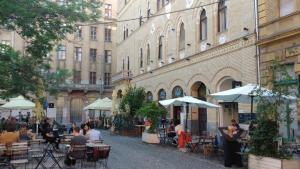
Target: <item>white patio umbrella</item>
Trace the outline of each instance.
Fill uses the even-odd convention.
[[[9,109],[13,110],[12,109],[24,110],[31,109],[35,107],[35,103],[31,102],[32,101],[26,100],[23,96],[19,96],[15,98],[11,98],[10,101],[1,106],[1,108]]]
[[[272,100],[276,96],[278,96],[278,93],[273,92],[270,90],[262,87],[256,84],[247,84],[247,85],[240,87],[212,94],[210,95],[213,97],[218,100],[221,100],[225,102],[233,102],[246,103],[250,103],[251,105],[251,118],[252,120],[253,108],[253,102],[258,102],[260,98],[259,96]],[[282,96],[283,99],[288,100],[297,100],[297,98],[292,96]]]
[[[189,106],[205,108],[219,108],[220,106],[204,101],[200,100],[190,96],[183,96],[185,97],[180,97],[172,99],[159,101],[160,104],[164,106],[171,106],[169,105],[178,106],[182,106],[186,105],[186,115],[185,132],[187,129],[187,120],[189,108]]]
[[[85,107],[84,106],[84,110],[111,110],[112,105],[112,101],[108,98],[103,98],[105,99],[98,99],[89,105]]]

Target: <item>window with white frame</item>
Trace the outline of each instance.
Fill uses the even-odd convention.
[[[96,84],[96,72],[90,72],[89,80],[89,84]]]
[[[104,13],[104,17],[110,19],[112,18],[112,4],[104,4],[105,12]]]
[[[90,29],[90,39],[92,40],[96,40],[97,38],[97,27],[93,26],[91,26]]]
[[[75,47],[75,61],[80,62],[82,61],[82,48],[80,47]]]
[[[111,83],[111,73],[105,73],[104,76],[104,84],[105,86],[109,86]]]
[[[82,36],[82,26],[77,26],[76,28],[75,37],[77,38],[81,38]]]
[[[92,62],[96,62],[97,54],[97,49],[91,48],[90,49],[90,61]]]
[[[58,60],[64,60],[66,56],[66,47],[63,45],[58,45],[57,50],[57,56]]]
[[[280,16],[284,16],[289,14],[295,11],[295,4],[294,0],[280,0]]]
[[[110,64],[111,62],[112,55],[112,51],[110,50],[105,50],[105,62],[106,64]]]
[[[111,28],[105,28],[105,41],[107,42],[111,42]]]

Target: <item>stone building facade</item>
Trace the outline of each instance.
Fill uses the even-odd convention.
[[[258,0],[258,13],[259,35],[259,39],[258,44],[260,51],[260,68],[261,84],[270,87],[275,84],[270,83],[272,80],[272,73],[269,68],[272,64],[272,61],[277,60],[281,64],[285,65],[287,70],[289,74],[292,78],[290,81],[280,82],[280,79],[273,79],[274,80],[280,83],[287,83],[296,85],[294,92],[299,94],[299,90],[300,60],[300,0]],[[292,129],[294,129],[294,134],[298,132],[298,135],[300,135],[299,127],[300,121],[300,113],[299,111],[300,105],[298,102],[297,111],[298,109],[298,114],[296,118],[298,119],[298,125],[293,125]]]
[[[117,15],[117,0],[103,0],[103,4],[101,8],[101,18],[99,18],[99,23],[108,22],[111,24],[98,24],[82,23],[78,24],[77,30],[73,35],[68,35],[66,39],[56,44],[55,48],[49,55],[51,59],[51,71],[54,71],[58,69],[68,69],[72,74],[64,85],[61,85],[61,90],[57,96],[48,96],[48,102],[51,107],[47,109],[48,113],[56,115],[56,120],[65,124],[74,121],[78,122],[85,121],[88,117],[88,112],[84,112],[83,108],[98,98],[111,97],[111,81],[112,59],[113,55],[116,55],[116,27],[115,22]],[[15,49],[19,51],[24,51],[25,47],[25,44],[21,37],[14,32],[9,32],[1,29],[0,39],[1,43],[9,44]]]
[[[113,98],[116,102],[125,92],[128,84],[144,87],[147,93],[147,99],[156,101],[186,95],[191,95],[197,98],[211,102],[218,103],[212,99],[209,94],[249,83],[257,83],[257,67],[255,25],[254,1],[247,0],[242,3],[238,0],[222,1],[204,0],[200,1],[192,0],[129,0],[120,2],[118,13],[118,24],[117,47],[118,55],[114,59],[116,67],[112,80],[114,85]],[[199,133],[203,131],[215,131],[217,126],[227,125],[232,118],[238,119],[238,112],[250,112],[247,106],[230,103],[219,103],[223,106],[219,110],[211,109],[201,109],[191,108],[189,116],[189,128],[194,133]],[[169,117],[175,121],[179,120],[180,107],[171,107]]]

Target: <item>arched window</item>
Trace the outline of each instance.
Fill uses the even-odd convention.
[[[218,5],[218,31],[221,32],[225,31],[227,28],[227,8],[225,4],[225,0],[221,0]]]
[[[153,96],[151,92],[149,90],[147,93],[147,98],[146,98],[148,102],[153,101]]]
[[[173,98],[182,97],[183,97],[183,89],[179,86],[177,86],[173,88],[172,95]]]
[[[179,49],[180,51],[185,49],[185,32],[184,23],[181,23],[180,28],[179,43]]]
[[[163,36],[160,36],[159,39],[158,52],[158,60],[161,60],[163,56],[163,52],[162,49],[163,51],[162,47],[163,49],[163,44],[162,40]]]
[[[144,49],[140,48],[140,68],[144,67],[143,66],[143,50]]]
[[[158,96],[159,100],[165,100],[166,98],[166,91],[164,89],[160,89],[158,93]]]
[[[206,11],[203,9],[202,13],[201,11],[200,20],[200,40],[206,40],[207,38],[207,22]]]
[[[147,65],[150,65],[150,46],[151,45],[147,44]]]

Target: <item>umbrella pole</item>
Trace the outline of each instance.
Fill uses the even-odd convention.
[[[251,106],[250,119],[251,121],[253,118],[253,102],[254,96],[251,96]]]
[[[185,121],[186,119],[185,126],[185,132],[187,132],[187,123],[188,119],[187,121],[189,109],[189,103],[186,103],[186,117]]]

